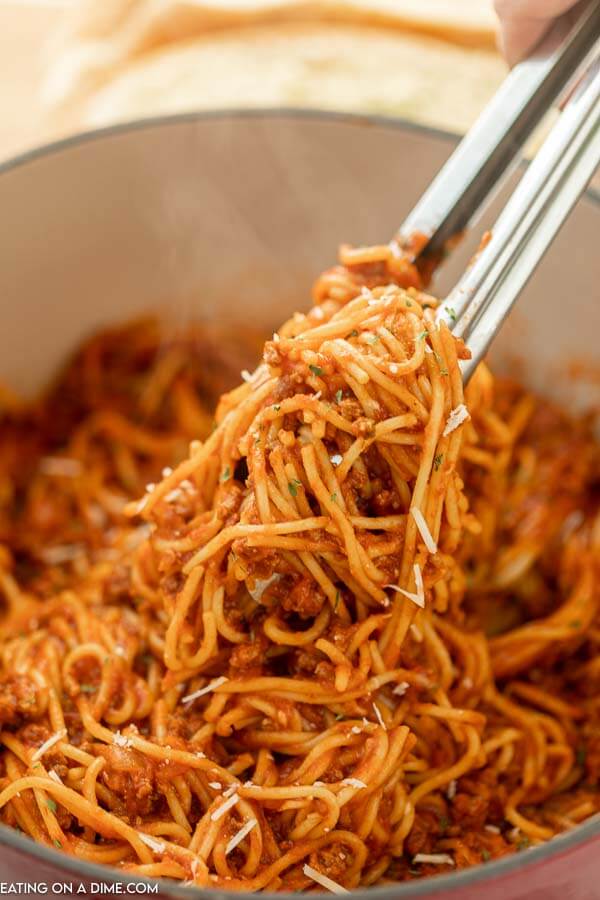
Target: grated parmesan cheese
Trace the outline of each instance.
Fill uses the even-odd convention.
[[[412,861],[416,864],[423,863],[423,864],[442,865],[455,865],[454,859],[450,855],[445,853],[433,854],[419,853],[414,856]]]
[[[419,598],[418,594],[411,592],[400,587],[396,585],[390,584],[383,585],[384,589],[389,589],[401,594],[409,599],[417,605],[423,608],[424,606],[424,602],[422,603]]]
[[[149,495],[144,495],[137,503],[135,506],[135,514],[138,515],[143,511],[147,504],[149,499]]]
[[[52,770],[48,771],[48,775],[51,779],[57,783],[62,784],[63,784],[62,780],[56,771]]]
[[[423,607],[425,602],[424,589],[424,585],[421,568],[419,564],[415,563],[413,566],[413,570],[415,581],[415,585],[417,590],[417,594],[422,598],[423,602]]]
[[[44,548],[39,554],[43,561],[49,565],[59,565],[66,562],[72,561],[84,555],[85,549],[82,544],[67,544],[65,545],[58,545],[51,547]]]
[[[206,686],[182,698],[182,703],[189,704],[198,698],[215,690],[223,684],[228,681],[228,677],[222,676],[212,680],[212,681]]]
[[[165,852],[166,848],[165,844],[151,836],[144,833],[138,832],[138,836],[140,840],[154,852],[159,854]]]
[[[446,792],[446,795],[449,800],[453,800],[456,795],[457,789],[457,782],[455,778],[449,782]]]
[[[77,478],[82,472],[82,466],[80,462],[75,459],[55,457],[45,457],[40,460],[39,468],[41,473],[51,476]]]
[[[240,374],[242,379],[244,382],[249,383],[252,379],[252,375],[247,369],[243,369]]]
[[[355,788],[362,789],[367,787],[366,783],[365,783],[359,779],[350,777],[342,780],[342,784],[350,786]]]
[[[124,735],[118,730],[113,736],[113,744],[119,747],[124,748],[129,748],[133,746],[131,739],[130,739]]]
[[[392,693],[398,696],[404,696],[410,686],[408,682],[404,681],[398,684],[393,690]]]
[[[255,588],[251,589],[247,587],[248,592],[252,598],[256,603],[260,602],[264,592],[271,584],[279,580],[280,574],[275,573],[267,579],[254,579]]]
[[[451,411],[442,434],[443,437],[447,436],[460,426],[465,420],[469,419],[469,413],[464,403],[459,405]]]
[[[415,594],[396,585],[390,584],[384,585],[384,588],[393,590],[405,596],[421,608],[425,608],[424,586],[420,567],[416,562],[413,567],[414,574],[417,591]]]
[[[425,545],[428,551],[432,554],[437,553],[437,545],[432,536],[423,514],[417,507],[411,507],[411,513]]]
[[[36,750],[32,756],[32,762],[35,762],[41,759],[45,754],[49,750],[67,736],[67,729],[62,729],[54,733],[54,734],[49,738]]]
[[[223,785],[219,782],[214,781],[216,782],[210,782],[208,783],[209,787],[210,787],[216,790],[221,790],[222,786]]]
[[[210,817],[212,821],[218,821],[232,808],[237,804],[240,798],[238,794],[236,793],[227,798],[224,803],[212,812]]]
[[[354,734],[360,734],[362,733],[362,729],[358,726],[353,726],[351,729],[351,733]]]
[[[484,825],[484,830],[492,834],[500,835],[501,831],[499,827],[491,824],[488,824]]]
[[[374,701],[372,704],[375,715],[381,727],[387,731],[386,726],[380,711],[378,707]]]
[[[303,871],[305,875],[331,892],[339,894],[345,893],[349,893],[349,891],[341,885],[307,864],[303,865]]]
[[[341,463],[343,458],[341,454],[338,453],[338,454],[331,455],[330,460],[333,466],[338,467]]]
[[[235,849],[258,823],[255,818],[250,818],[243,826],[229,841],[225,850],[225,855],[227,855]]]

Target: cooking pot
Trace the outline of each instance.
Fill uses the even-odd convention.
[[[101,328],[153,310],[179,322],[194,319],[218,320],[235,328],[272,329],[295,309],[307,308],[312,279],[335,260],[338,243],[379,243],[389,238],[453,148],[454,137],[390,119],[284,111],[194,114],[147,121],[83,135],[28,153],[0,167],[0,380],[26,393],[36,392],[78,342]],[[529,384],[575,407],[598,402],[599,263],[600,203],[590,193],[582,199],[535,274],[493,348],[492,363],[498,369],[510,369]],[[471,869],[424,880],[354,892],[357,900],[480,900],[597,900],[600,896],[600,820],[599,816],[541,846]],[[202,892],[170,883],[128,878],[111,869],[86,863],[34,843],[17,832],[0,826],[0,884],[34,883],[38,893],[94,895],[113,893],[189,897]],[[454,282],[512,186],[507,184],[437,276],[434,291],[443,292]],[[207,891],[220,900],[237,900],[235,894]]]

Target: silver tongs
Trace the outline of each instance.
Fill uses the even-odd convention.
[[[543,46],[531,57],[515,67],[403,224],[397,238],[405,247],[417,246],[419,255],[439,252],[468,225],[502,177],[510,171],[528,137],[557,100],[563,98],[560,115],[494,225],[489,241],[436,312],[469,347],[473,357],[462,367],[465,380],[472,374],[523,288],[600,163],[600,1],[582,3],[577,23],[557,50],[545,55]]]

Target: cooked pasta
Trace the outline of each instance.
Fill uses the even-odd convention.
[[[42,400],[27,406],[6,395],[0,439],[0,586],[4,607],[0,623],[0,814],[4,824],[81,859],[117,867],[124,872],[231,890],[345,890],[450,871],[509,854],[552,837],[598,811],[600,768],[598,569],[600,534],[598,503],[599,450],[590,417],[575,419],[514,383],[496,380],[483,364],[464,390],[458,363],[469,351],[435,320],[435,299],[423,292],[418,273],[390,246],[341,250],[341,264],[318,279],[310,312],[296,315],[265,343],[261,364],[212,408],[241,353],[223,336],[162,338],[154,324],[142,323],[93,338]]]

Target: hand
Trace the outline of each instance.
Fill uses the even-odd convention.
[[[568,12],[577,4],[577,0],[495,0],[494,5],[500,21],[500,47],[510,65],[514,64],[527,57],[551,27],[555,19]],[[565,30],[570,26],[571,22],[566,15],[565,20]]]

